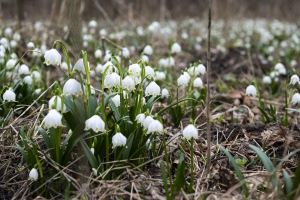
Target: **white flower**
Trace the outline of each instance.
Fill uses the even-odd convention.
[[[148,129],[149,126],[152,122],[153,121],[155,120],[150,116],[148,116],[144,119],[143,123],[142,123],[144,128]]]
[[[173,57],[169,57],[167,58],[166,59],[167,67],[170,67],[175,66],[175,59]]]
[[[206,73],[206,69],[204,65],[203,64],[199,64],[197,67],[197,71],[201,74],[202,74],[202,75]]]
[[[145,76],[149,79],[154,78],[155,74],[155,73],[152,67],[148,66],[145,66]]]
[[[21,35],[17,32],[15,34],[14,32],[13,39],[13,40],[18,41],[21,39]]]
[[[27,65],[23,64],[19,67],[18,71],[19,75],[28,74],[29,74],[29,67]]]
[[[16,94],[12,91],[11,87],[10,89],[6,90],[3,95],[4,96],[2,96],[4,101],[15,101],[16,97]]]
[[[13,49],[15,49],[17,45],[17,42],[15,40],[11,40],[10,43],[10,47]]]
[[[141,113],[142,114],[138,114],[136,117],[137,122],[143,124],[143,123],[145,119],[145,114]]]
[[[134,84],[137,85],[141,83],[141,76],[132,76],[134,75],[130,76],[134,81]]]
[[[178,86],[187,86],[188,84],[188,80],[185,75],[182,74],[177,80]]]
[[[112,138],[113,148],[117,147],[118,146],[125,146],[127,141],[127,138],[121,133],[116,133]]]
[[[276,70],[280,73],[278,74],[282,74],[285,75],[286,74],[286,70],[285,66],[281,63],[277,63],[274,68]]]
[[[48,128],[52,127],[57,128],[58,126],[62,126],[62,121],[61,123],[62,117],[62,116],[57,110],[53,109],[51,109],[46,116],[44,120],[45,127]]]
[[[158,63],[159,66],[165,68],[169,67],[168,66],[168,59],[162,58],[161,58]]]
[[[188,82],[189,82],[191,78],[189,74],[186,72],[184,72],[183,75],[187,78]]]
[[[133,79],[129,76],[126,76],[122,81],[122,87],[127,90],[129,91],[133,91],[135,88],[135,83]]]
[[[166,74],[164,72],[156,71],[155,74],[154,80],[165,80],[166,78]]]
[[[59,53],[56,49],[52,49],[47,51],[46,51],[44,56],[45,60],[45,62],[44,62],[47,66],[52,65],[60,65],[61,63],[61,55]]]
[[[31,76],[30,75],[26,75],[28,76],[25,76],[23,80],[26,84],[31,85],[33,80]]]
[[[6,27],[8,28],[5,28],[4,33],[5,36],[10,37],[12,33],[12,29],[10,27]]]
[[[188,70],[188,72],[191,76],[195,76],[200,74],[197,67],[193,66],[189,68],[188,68],[187,72]]]
[[[295,85],[297,83],[299,83],[300,84],[299,78],[296,74],[292,76],[290,82],[290,84]]]
[[[272,78],[275,78],[279,76],[279,72],[277,71],[272,71],[270,74],[271,79]]]
[[[95,56],[95,58],[101,58],[102,56],[102,51],[99,49],[97,49],[94,54]]]
[[[149,62],[149,57],[146,55],[142,55],[141,59],[146,62]]]
[[[300,101],[300,94],[299,93],[295,93],[292,97],[291,103],[296,104],[294,103],[299,103]]]
[[[35,89],[35,94],[39,95],[41,92],[42,91],[41,88],[37,88],[39,89]]]
[[[96,73],[100,74],[102,71],[103,65],[101,64],[97,64],[96,69],[95,67]]]
[[[97,176],[98,172],[97,169],[93,168],[92,169],[93,175],[96,176]]]
[[[181,51],[181,47],[178,43],[174,43],[171,48],[171,53],[180,53]]]
[[[155,96],[160,95],[160,87],[153,81],[146,87],[145,92],[145,96],[153,95]]]
[[[74,72],[76,70],[85,74],[85,69],[83,59],[84,58],[80,58],[75,64],[73,68]],[[89,68],[89,62],[87,63],[88,65],[88,70]]]
[[[203,80],[202,82],[201,78],[197,77],[193,82],[193,85],[196,89],[196,87],[203,88]]]
[[[263,79],[263,83],[267,84],[271,84],[272,81],[270,76],[264,76]]]
[[[63,88],[63,93],[66,95],[73,95],[78,96],[82,94],[83,93],[82,91],[81,84],[77,81],[74,79],[69,79],[65,84]]]
[[[37,180],[39,175],[38,176],[38,172],[37,169],[33,168],[32,168],[29,174],[29,180],[37,181],[35,180]]]
[[[163,126],[158,120],[154,120],[149,124],[147,134],[156,132],[163,133],[164,129],[163,131]]]
[[[109,74],[115,71],[116,72],[118,73],[118,71],[116,67],[114,66],[112,62],[109,61],[105,63],[102,67],[101,72],[104,73],[106,69],[107,69],[106,73]]]
[[[68,68],[68,64],[66,62],[62,62],[60,67],[61,67],[62,70],[66,70],[67,72]],[[70,65],[70,67],[71,67],[71,66]]]
[[[257,96],[257,92],[255,86],[253,85],[249,85],[246,89],[246,95],[251,96],[252,95],[253,96]]]
[[[99,32],[99,35],[102,36],[106,36],[107,35],[107,31],[105,29],[101,29]]]
[[[31,75],[35,80],[36,81],[40,81],[41,80],[41,76],[39,72],[35,70],[36,71],[32,71]]]
[[[137,64],[133,64],[129,66],[129,71],[130,75],[136,76],[140,76],[141,74],[141,69],[139,65],[140,64],[135,63]]]
[[[146,45],[143,50],[143,53],[147,55],[152,55],[153,53],[153,49],[150,45]]]
[[[17,60],[18,58],[17,54],[15,53],[11,53],[10,58],[11,56],[11,59]]]
[[[162,88],[161,97],[161,98],[165,98],[164,97],[168,98],[170,96],[169,92],[165,87],[163,90]]]
[[[13,59],[11,59],[6,62],[6,67],[7,69],[11,69],[16,65],[17,61]]]
[[[93,116],[87,120],[85,122],[85,130],[87,130],[91,129],[95,132],[98,133],[100,130],[100,132],[104,132],[105,130],[105,125],[104,121],[99,117],[101,116],[95,115]]]
[[[92,28],[96,28],[97,26],[97,21],[93,20],[91,20],[88,25],[88,26]]]
[[[291,61],[290,63],[291,67],[295,67],[297,65],[297,61],[295,60],[291,60]]]
[[[104,80],[104,84],[105,88],[110,88],[120,86],[120,77],[117,73],[113,72],[113,73],[106,75],[105,79]]]
[[[130,52],[128,48],[124,47],[121,52],[121,55],[126,58],[130,56]]]
[[[35,47],[34,43],[32,42],[30,42],[27,44],[27,48],[32,49]]]
[[[90,150],[93,155],[94,155],[95,150],[96,149],[92,148]]]
[[[116,94],[118,95],[116,95],[112,98],[111,99],[117,108],[118,107],[120,106],[120,95]]]
[[[55,110],[60,111],[62,108],[62,102],[60,97],[58,96],[54,96],[49,100],[48,105],[49,109],[57,109]],[[63,107],[63,111],[66,111],[66,107],[64,103]]]
[[[192,138],[197,139],[198,137],[198,131],[194,125],[190,124],[189,125],[185,127],[182,134],[184,135],[182,136],[188,140]]]

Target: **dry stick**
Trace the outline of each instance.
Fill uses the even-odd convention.
[[[210,172],[211,158],[211,132],[210,113],[210,71],[211,64],[210,45],[211,26],[211,0],[208,1],[209,6],[208,17],[208,27],[207,46],[207,88],[206,101],[207,127],[207,159],[206,176],[208,177]]]

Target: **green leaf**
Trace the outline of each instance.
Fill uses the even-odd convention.
[[[299,159],[295,173],[294,181],[293,182],[292,192],[293,192],[289,199],[290,200],[294,200],[295,198],[295,196],[298,189],[299,192],[298,188],[300,184],[300,161]]]
[[[285,169],[281,170],[283,171],[284,179],[284,184],[285,182],[284,188],[285,186],[285,192],[287,196],[290,196],[291,194],[292,188],[293,186],[292,181],[289,174],[288,173]]]
[[[220,149],[224,152],[229,159],[234,168],[235,172],[239,179],[242,183],[242,185],[244,192],[247,198],[249,195],[249,190],[245,182],[244,176],[243,175],[238,165],[235,161],[235,160],[231,154],[221,145],[218,145]]]
[[[93,116],[94,114],[95,116],[95,112],[98,106],[96,97],[94,96],[96,95],[91,95],[89,99],[88,106],[90,115],[89,117]]]
[[[164,186],[165,191],[167,199],[170,199],[169,192],[168,188],[169,189],[167,182],[166,174],[164,164],[162,163],[160,163],[161,172],[163,180]],[[171,182],[170,184],[172,184]]]
[[[185,186],[186,186],[185,174],[186,172],[186,165],[184,161],[184,154],[182,153],[181,152],[179,162],[177,168],[176,174],[176,178],[174,182],[175,188],[176,191],[180,191],[180,189],[184,187]]]
[[[79,144],[83,150],[90,163],[92,167],[93,168],[97,169],[99,165],[96,158],[92,153],[90,149],[87,144],[86,144],[84,140],[80,140]]]

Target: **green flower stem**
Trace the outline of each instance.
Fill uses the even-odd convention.
[[[56,158],[56,162],[60,164],[60,146],[61,142],[62,128],[60,125],[58,128],[55,128],[56,135],[55,140],[55,146]]]
[[[87,93],[86,98],[88,103],[91,93],[91,89],[90,76],[90,72],[87,59],[87,52],[85,51],[81,51],[82,56],[85,70],[86,76],[86,89]],[[89,117],[88,115],[87,117]]]
[[[189,188],[189,192],[192,192],[193,191],[194,175],[194,150],[193,146],[194,144],[194,140],[195,139],[191,138],[191,144],[190,149],[191,161],[190,165],[191,169],[191,173],[190,177],[191,176]]]
[[[163,136],[163,143],[165,154],[166,164],[167,162],[167,168],[169,180],[171,189],[171,196],[173,196],[174,188],[174,186],[172,182],[172,178],[171,171],[168,154],[167,150],[166,145],[165,135],[161,135]]]
[[[104,100],[105,100],[104,82],[105,76],[107,72],[108,68],[106,68],[102,75],[102,97],[101,101],[102,99],[102,104],[101,106],[102,110],[101,112],[102,118],[106,126],[105,125],[106,133],[106,166],[107,168],[105,169],[109,169],[110,165],[109,164],[109,146],[110,148],[109,141],[108,128],[106,116],[105,109],[105,104]]]

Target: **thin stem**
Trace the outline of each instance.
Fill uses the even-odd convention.
[[[211,61],[210,46],[211,28],[211,0],[209,0],[208,5],[209,3],[208,20],[208,27],[207,46],[207,86],[206,105],[207,124],[207,159],[206,176],[208,176],[210,172],[211,158],[211,132],[210,113],[210,73]]]
[[[170,168],[169,160],[167,151],[166,144],[165,135],[163,135],[163,142],[165,154],[166,164],[167,162],[167,168],[169,180],[171,189],[171,196],[173,199],[174,186],[172,182],[172,178]]]
[[[194,144],[194,140],[195,139],[191,138],[190,151],[191,161],[190,165],[191,171],[191,175],[189,176],[191,176],[189,190],[191,193],[193,189],[194,179],[194,150],[193,146]]]

